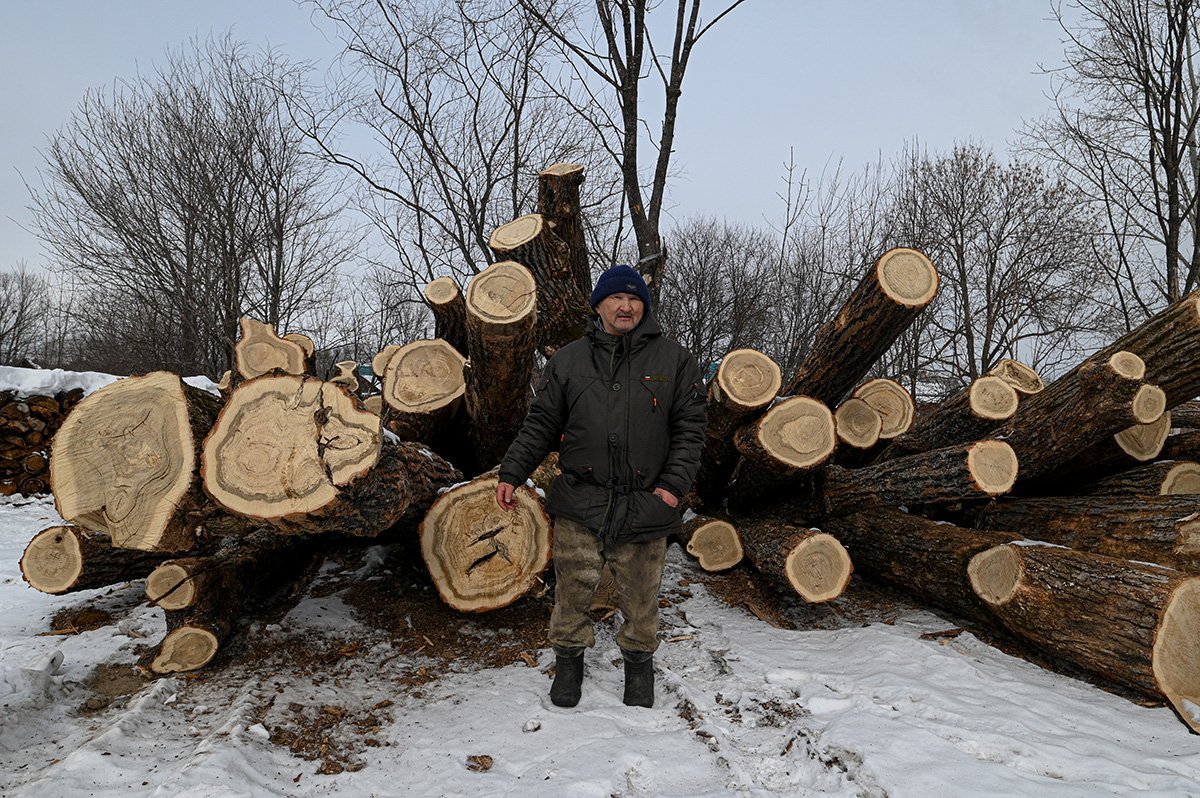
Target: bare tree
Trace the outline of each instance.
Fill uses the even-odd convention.
[[[1200,286],[1200,208],[1197,204],[1200,162],[1196,128],[1200,118],[1200,88],[1196,76],[1196,53],[1200,32],[1194,0],[1078,0],[1056,8],[1056,17],[1067,39],[1066,68],[1059,73],[1055,114],[1027,130],[1030,148],[1060,166],[1072,184],[1100,208],[1118,257],[1104,262],[1119,292],[1123,323],[1128,327],[1165,302],[1171,302]]]
[[[19,263],[14,270],[0,272],[0,365],[20,365],[23,361],[36,355],[41,348],[42,326],[46,315],[49,293],[45,279],[30,272],[24,263]]]

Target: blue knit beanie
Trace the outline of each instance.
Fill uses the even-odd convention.
[[[650,296],[646,283],[640,274],[629,265],[619,264],[605,270],[597,281],[589,301],[593,309],[605,298],[615,293],[627,293],[637,295],[649,309],[651,303]]]

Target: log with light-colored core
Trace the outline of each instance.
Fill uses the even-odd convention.
[[[443,601],[455,609],[466,612],[482,612],[507,606],[530,590],[549,562],[551,550],[551,524],[537,495],[525,486],[519,487],[513,495],[518,507],[510,511],[502,510],[496,502],[497,477],[484,477],[456,487],[443,494],[429,509],[420,525],[420,536],[422,556]]]
[[[514,261],[502,261],[491,265],[472,279],[468,286],[466,300],[469,315],[485,326],[496,325],[509,325],[535,312],[536,300],[536,289],[533,276],[525,267]]]
[[[458,284],[450,277],[439,277],[427,284],[424,290],[425,297],[431,304],[440,305],[453,301],[461,293]]]
[[[84,566],[84,560],[79,540],[69,527],[51,527],[41,532],[32,539],[21,558],[20,567],[27,581],[38,590],[51,594],[63,593],[75,583]]]
[[[991,495],[1002,495],[1011,489],[1017,477],[1018,471],[1018,460],[1012,448],[1002,441],[992,440],[985,440],[976,443],[969,447],[967,455],[968,469],[980,490]]]
[[[879,441],[882,424],[882,417],[865,400],[852,398],[842,403],[834,413],[837,438],[842,442],[854,448],[865,449],[872,447]]]
[[[717,390],[722,394],[722,400],[732,404],[739,408],[748,410],[761,408],[772,402],[781,387],[782,377],[778,365],[767,355],[751,349],[739,349],[730,352],[723,358],[717,372],[716,379]]]
[[[1003,359],[987,374],[1002,379],[1021,395],[1031,395],[1041,392],[1045,387],[1045,383],[1037,372],[1025,364],[1011,359]]]
[[[823,403],[805,396],[796,396],[776,404],[759,420],[757,437],[762,450],[769,455],[771,460],[796,469],[807,469],[824,462],[836,448],[836,426],[832,413]]]
[[[996,376],[984,376],[972,382],[969,389],[969,400],[971,411],[981,418],[998,421],[1008,419],[1016,412],[1018,405],[1018,393],[1008,382]]]
[[[235,347],[235,367],[240,376],[246,380],[278,369],[290,374],[305,374],[312,343],[307,337],[295,333],[281,338],[270,325],[243,315],[239,322],[241,337]]]
[[[83,400],[65,420],[54,440],[50,470],[56,505],[61,517],[82,527],[109,533],[115,546],[151,550],[179,550],[191,546],[194,532],[175,517],[193,485],[196,463],[196,432],[203,434],[214,417],[218,399],[184,385],[177,375],[157,371],[146,376],[125,378],[102,388]]]
[[[377,353],[371,360],[372,371],[376,376],[381,381],[391,357],[402,348],[400,345],[391,344],[386,346]]]
[[[912,426],[915,415],[915,407],[911,395],[896,380],[877,378],[868,381],[854,391],[853,397],[863,400],[881,416],[881,429],[879,435],[880,440],[890,440],[908,431]]]
[[[307,357],[311,358],[315,352],[315,344],[311,338],[307,335],[302,333],[288,333],[280,337],[282,339],[299,345]]]
[[[161,644],[159,649],[151,664],[151,670],[156,673],[163,674],[192,671],[204,666],[214,657],[219,649],[220,641],[210,630],[191,626],[181,626],[168,634]]]
[[[885,253],[877,267],[878,280],[881,287],[887,295],[899,304],[915,307],[922,307],[930,302],[938,288],[938,275],[931,261],[922,253],[916,250],[905,248],[897,248]]]
[[[1200,463],[1188,461],[1183,461],[1172,466],[1163,480],[1160,489],[1160,495],[1184,495],[1200,493]]]
[[[532,241],[541,234],[544,223],[542,214],[528,214],[495,228],[489,239],[489,246],[496,250],[509,251],[515,249]]]
[[[415,341],[395,351],[389,359],[385,370],[381,373],[383,400],[392,408],[403,413],[429,413],[457,402],[465,393],[464,368],[466,360],[452,347],[442,339]]]
[[[267,376],[243,383],[232,395],[205,442],[203,457],[204,485],[210,496],[227,510],[248,517],[265,519],[312,512],[325,506],[337,498],[339,488],[365,473],[378,461],[382,439],[379,417],[365,410],[339,386],[311,378],[288,376]]]
[[[165,610],[180,610],[189,607],[196,601],[198,594],[197,578],[184,565],[176,562],[168,561],[156,568],[146,579],[145,593],[149,601]]]
[[[1131,427],[1114,434],[1113,439],[1122,450],[1136,460],[1144,462],[1152,460],[1159,454],[1171,428],[1170,411],[1164,411],[1156,420]]]
[[[819,532],[808,536],[792,549],[785,562],[784,572],[788,581],[805,600],[811,603],[818,603],[833,600],[841,595],[849,581],[853,570],[852,562],[846,550],[837,539],[830,535]]]
[[[685,547],[687,552],[696,558],[703,569],[710,572],[724,570],[735,566],[743,559],[744,551],[736,528],[727,521],[712,519],[697,519],[701,522],[691,525],[686,522],[680,536],[686,539]]]
[[[1166,410],[1166,398],[1162,389],[1155,385],[1143,385],[1134,396],[1131,409],[1133,417],[1141,424],[1149,424],[1159,419]]]
[[[1115,373],[1128,379],[1143,379],[1145,375],[1145,362],[1133,352],[1122,350],[1114,353],[1108,360],[1109,365]]]
[[[1164,693],[1185,723],[1195,732],[1200,732],[1200,579],[1191,579],[1180,584],[1171,595],[1162,616],[1153,647],[1152,660],[1153,668]]]
[[[382,415],[384,405],[383,396],[377,393],[363,399],[363,405],[366,410],[374,415],[378,416]]]
[[[967,573],[972,588],[978,596],[989,604],[1000,604],[1006,602],[1014,593],[1024,571],[1020,559],[1015,551],[1008,545],[1000,545],[975,555],[968,564]]]

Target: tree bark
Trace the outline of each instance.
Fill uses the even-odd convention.
[[[739,530],[746,559],[760,572],[794,591],[809,603],[821,603],[835,599],[842,594],[851,577],[854,567],[846,550],[836,538],[819,530],[802,528],[769,519],[741,522]]]
[[[1044,651],[1124,687],[1155,698],[1165,697],[1193,731],[1200,732],[1200,628],[1195,617],[1200,609],[1200,579],[1172,570],[1067,549],[1005,544],[975,555],[969,567],[972,588],[1010,632]]]
[[[429,442],[446,429],[461,411],[466,390],[465,373],[465,360],[446,340],[415,341],[394,351],[388,359],[381,376],[383,400],[389,409],[386,426],[403,440]]]
[[[68,525],[50,527],[36,534],[24,551],[19,564],[23,579],[32,587],[48,594],[62,594],[101,587],[144,577],[156,568],[168,554],[113,548],[108,535]]]
[[[886,460],[981,439],[999,427],[1016,413],[1018,406],[1018,394],[1007,382],[996,376],[984,376],[975,380],[967,387],[943,401],[922,417],[912,430],[894,439],[891,445],[880,454],[878,460]]]
[[[1200,493],[1200,462],[1183,460],[1157,462],[1128,469],[1080,487],[1075,493],[1083,495],[1129,496],[1182,495]]]
[[[570,163],[556,163],[539,173],[538,209],[552,231],[566,246],[567,258],[579,295],[585,298],[589,296],[592,288],[580,197],[580,189],[584,179],[584,170],[581,165]]]
[[[772,494],[791,487],[800,488],[808,482],[811,470],[825,463],[835,450],[837,443],[835,424],[832,414],[824,404],[810,397],[789,397],[776,404],[753,423],[741,428],[734,436],[734,443],[742,458],[729,485],[729,505],[738,512],[750,512],[755,504],[769,499]]]
[[[896,248],[883,254],[849,297],[835,318],[821,327],[815,336],[811,350],[784,387],[783,395],[807,395],[835,407],[849,390],[863,378],[874,364],[935,297],[938,289],[938,275],[933,265],[924,254],[912,249]]]
[[[1171,427],[1171,411],[1166,411],[1154,422],[1134,426],[1105,437],[1082,450],[1043,476],[1022,482],[1019,486],[1021,492],[1037,495],[1050,495],[1068,493],[1085,484],[1160,458],[1169,459],[1164,447]],[[1176,460],[1181,455],[1171,455]]]
[[[435,319],[435,337],[444,340],[466,359],[468,354],[465,301],[457,283],[451,277],[441,277],[430,282],[423,292]]]

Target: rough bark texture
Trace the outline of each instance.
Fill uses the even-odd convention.
[[[1119,558],[1151,562],[1194,571],[1200,566],[1200,504],[1194,496],[1088,496],[1084,497],[1057,497],[1001,500],[981,510],[974,523],[981,529],[1011,531],[1035,539]]]
[[[1087,495],[1130,496],[1180,495],[1200,493],[1200,463],[1188,460],[1158,462],[1129,469],[1098,480],[1082,487],[1073,493]]]
[[[484,612],[509,605],[529,591],[539,580],[551,557],[551,522],[535,493],[527,487],[519,485],[514,494],[518,506],[512,511],[501,510],[495,499],[497,477],[490,475],[456,487],[442,495],[430,508],[419,526],[422,554],[441,599],[456,610],[467,612]]]
[[[1016,412],[1018,405],[1018,394],[1008,383],[996,376],[984,376],[940,403],[927,413],[913,429],[893,440],[892,445],[881,453],[880,460],[886,460],[963,443],[985,437],[1000,426]]]
[[[1043,475],[1021,483],[1020,491],[1035,495],[1053,495],[1073,492],[1082,485],[1158,459],[1177,459],[1186,455],[1176,453],[1169,457],[1164,448],[1171,425],[1171,412],[1167,411],[1155,422],[1126,429],[1095,442]]]
[[[970,565],[971,585],[1003,625],[1016,636],[1061,659],[1129,689],[1157,698],[1165,697],[1194,731],[1200,731],[1200,717],[1195,713],[1200,700],[1200,631],[1196,616],[1200,594],[1200,579],[1169,569],[1060,548],[1006,544],[977,555]]]
[[[1200,430],[1185,430],[1166,437],[1157,457],[1163,460],[1195,460],[1200,461]]]
[[[783,389],[783,395],[807,395],[835,407],[849,390],[861,380],[880,357],[908,327],[936,295],[938,286],[937,272],[925,256],[915,250],[899,248],[884,253],[847,300],[834,320],[823,325],[814,338],[812,348]]]
[[[750,512],[753,506],[783,489],[803,490],[811,481],[811,471],[826,462],[836,449],[837,441],[833,416],[825,405],[808,397],[791,397],[775,405],[753,423],[741,428],[734,436],[734,443],[742,458],[729,485],[729,504],[737,512]]]
[[[472,422],[470,431],[480,469],[490,468],[499,462],[524,420],[530,400],[529,384],[533,366],[533,353],[536,331],[536,294],[533,277],[523,265],[509,261],[491,265],[472,279],[467,291],[469,363],[466,373],[466,407]]]
[[[101,389],[86,398],[70,413],[55,439],[49,472],[59,514],[70,523],[109,534],[114,546],[151,551],[182,551],[194,546],[196,526],[211,509],[200,488],[197,470],[203,438],[215,421],[220,402],[217,397],[186,385],[177,375],[159,371],[145,376],[124,378]]]
[[[846,550],[836,538],[819,530],[802,528],[772,520],[761,519],[739,525],[739,530],[746,558],[758,571],[794,591],[808,602],[817,603],[833,600],[843,592],[851,577],[854,567]]]
[[[569,163],[557,163],[539,173],[538,188],[538,209],[553,233],[565,244],[568,262],[580,295],[585,298],[589,296],[592,286],[580,199],[580,189],[584,179],[584,170],[581,165]]]
[[[461,413],[466,389],[465,374],[465,358],[445,340],[415,341],[398,349],[391,354],[381,375],[383,400],[389,409],[385,422],[388,429],[404,440],[430,442],[447,428]]]
[[[19,565],[23,578],[32,587],[48,594],[60,594],[97,588],[144,577],[156,568],[168,554],[113,548],[108,535],[72,526],[54,526],[40,532],[30,541],[21,558]]]
[[[440,277],[426,285],[424,294],[434,317],[435,325],[435,338],[444,340],[465,358],[468,354],[466,322],[466,305],[459,286],[449,277]]]

